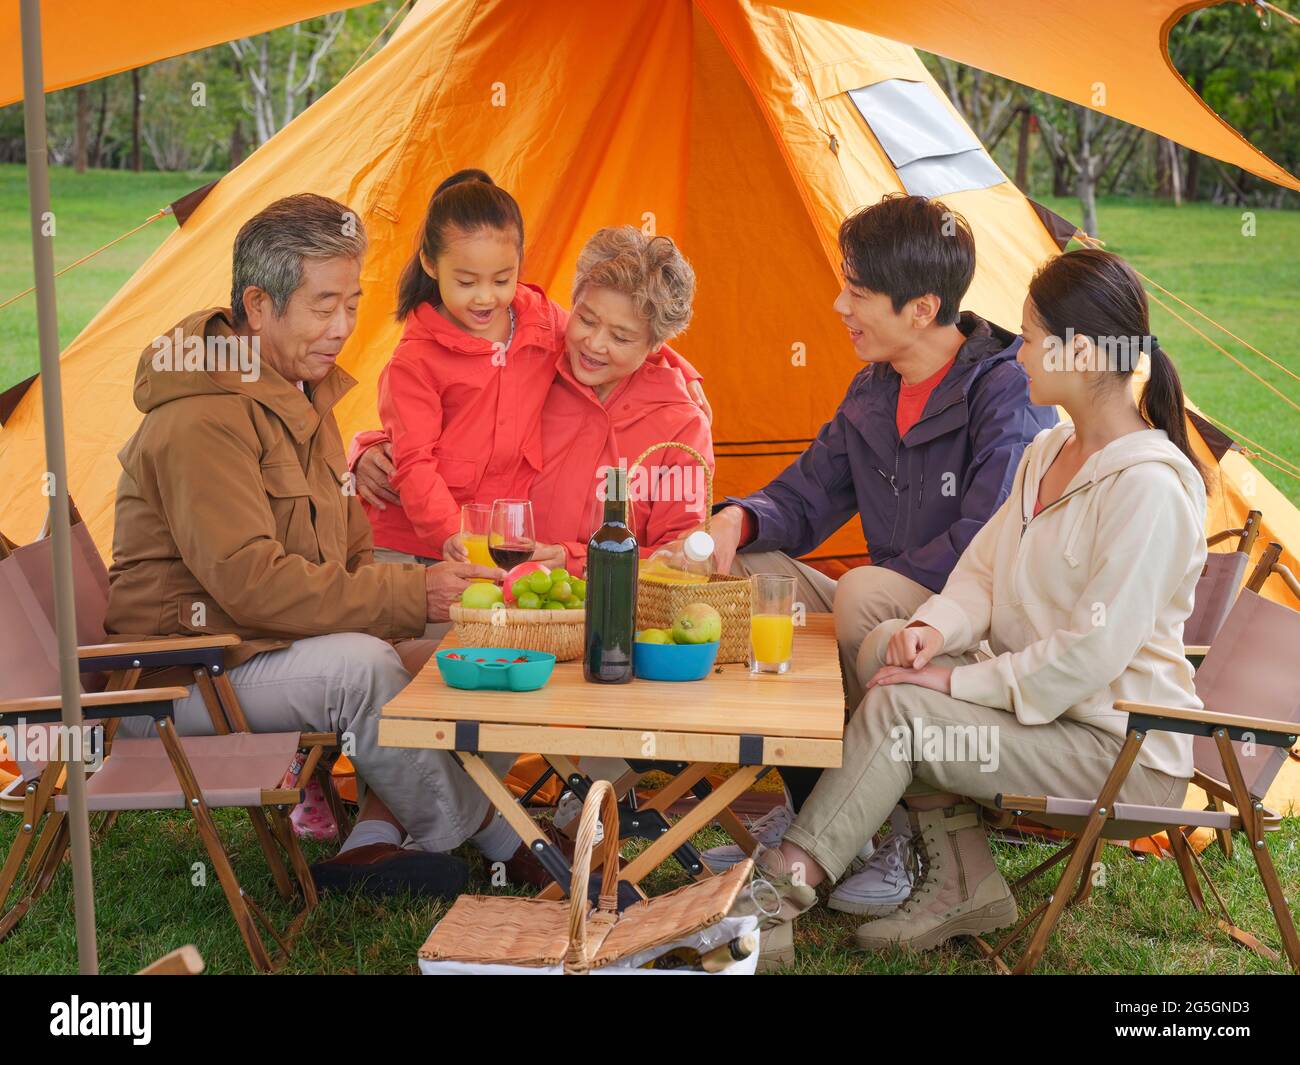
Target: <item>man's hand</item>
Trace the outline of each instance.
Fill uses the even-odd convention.
[[[392,461],[392,444],[388,440],[367,448],[357,460],[354,472],[356,477],[358,491],[361,497],[382,511],[386,509],[388,503],[400,505],[400,496],[393,487],[390,480],[396,469]]]
[[[951,680],[952,668],[933,666],[916,669],[887,665],[880,668],[868,682],[867,689],[895,684],[911,684],[932,689],[947,695],[951,695]]]
[[[727,506],[713,516],[708,531],[713,538],[715,545],[714,555],[715,571],[719,574],[729,574],[738,549],[743,525],[743,509],[738,506]],[[693,531],[705,531],[704,525],[700,525]]]
[[[442,562],[427,567],[425,571],[427,617],[430,622],[443,622],[449,620],[449,606],[457,600],[473,578],[482,578],[498,582],[504,578],[505,572],[495,567],[485,567],[466,563]]]
[[[901,629],[892,636],[887,647],[886,656],[886,665],[920,670],[925,668],[934,656],[942,652],[944,644],[944,637],[938,630],[926,624],[913,624]]]

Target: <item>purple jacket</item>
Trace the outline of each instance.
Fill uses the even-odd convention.
[[[836,413],[801,456],[765,488],[744,498],[729,498],[720,505],[739,504],[754,514],[758,533],[744,551],[781,550],[794,557],[808,554],[858,512],[873,563],[887,567],[936,592],[940,591],[962,551],[1008,495],[1023,448],[1042,429],[1056,424],[1055,409],[1030,404],[1027,377],[1015,358],[1021,338],[966,311],[957,324],[966,337],[952,368],[931,394],[921,418],[900,441],[895,423],[900,377],[888,364],[871,364],[856,375]]]

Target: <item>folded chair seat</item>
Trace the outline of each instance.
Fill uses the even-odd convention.
[[[264,792],[278,788],[300,744],[300,733],[236,733],[214,736],[180,737],[180,742],[192,768],[205,801],[210,808],[261,806]],[[115,739],[111,756],[87,781],[86,789],[88,810],[151,810],[184,808],[187,803],[177,779],[174,767],[160,739]],[[55,810],[67,811],[67,794],[55,796]]]
[[[1138,839],[1165,832],[1170,825],[1228,831],[1239,829],[1240,823],[1231,811],[1215,809],[1206,810],[1146,805],[1118,802],[1113,805],[1113,816],[1103,824],[1102,837],[1108,839]],[[1077,833],[1085,826],[1095,804],[1095,799],[1064,798],[1047,796],[1042,810],[1027,811],[1035,824]],[[983,804],[1000,813],[1015,813],[1014,809],[998,797],[993,802]],[[1265,816],[1265,831],[1276,831],[1281,827],[1276,817]]]

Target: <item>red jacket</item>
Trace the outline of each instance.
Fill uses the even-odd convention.
[[[708,418],[687,390],[687,382],[698,377],[688,363],[666,348],[652,353],[638,371],[619,383],[605,404],[573,377],[567,353],[561,352],[556,362],[557,373],[546,400],[541,419],[545,458],[543,471],[534,479],[531,492],[539,542],[564,544],[571,573],[585,570],[587,540],[603,521],[603,474],[605,466],[632,462],[651,444],[676,440],[694,447],[704,456],[712,473],[714,461]],[[683,450],[658,450],[645,460],[646,474],[632,482],[632,526],[643,556],[703,521],[706,510],[706,490],[702,466]]]
[[[463,332],[428,304],[422,304],[408,317],[402,338],[378,382],[378,405],[386,436],[393,442],[394,482],[403,502],[380,511],[366,504],[377,546],[421,556],[441,557],[444,541],[460,529],[460,506],[470,502],[490,503],[497,498],[526,498],[532,477],[542,469],[541,410],[554,375],[555,352],[563,342],[563,313],[540,288],[520,282],[512,303],[516,318],[515,335],[503,365],[493,365],[493,344]]]

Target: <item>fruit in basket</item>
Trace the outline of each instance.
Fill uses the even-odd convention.
[[[503,594],[502,589],[491,583],[475,583],[468,586],[462,594],[460,604],[464,607],[470,609],[491,609],[494,605],[503,601]]]
[[[721,616],[715,608],[703,602],[696,602],[687,605],[677,615],[673,622],[672,633],[674,642],[681,644],[700,644],[721,641]]]
[[[544,576],[549,588],[549,569],[542,563],[534,561],[522,563],[508,571],[503,581],[504,599],[508,606],[514,606],[519,596],[525,592],[533,591],[530,580],[534,574],[540,571]]]
[[[515,605],[520,609],[533,610],[541,608],[542,602],[540,598],[537,594],[530,591],[526,591],[517,597]]]
[[[570,582],[566,581],[555,581],[552,585],[548,595],[550,599],[563,602],[573,595]]]
[[[664,629],[644,629],[636,635],[636,642],[642,643],[659,644],[672,644],[675,642],[672,637],[671,633]]]
[[[539,595],[545,595],[550,591],[552,584],[552,579],[549,571],[544,568],[535,571],[528,576],[528,583],[531,590]]]

